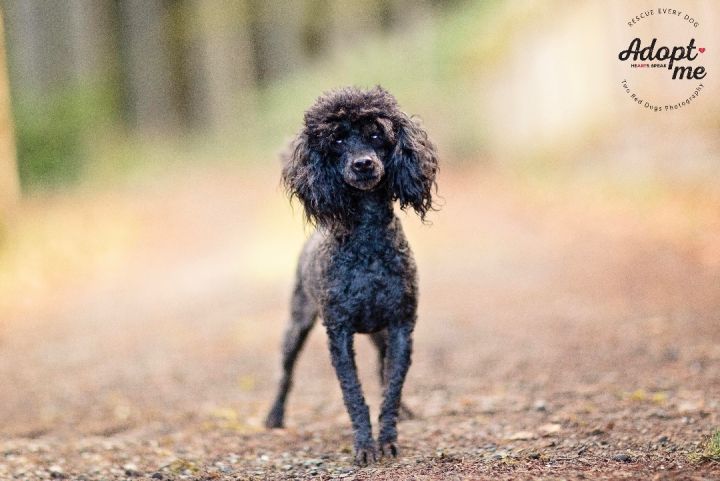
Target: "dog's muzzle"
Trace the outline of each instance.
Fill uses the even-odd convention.
[[[361,190],[369,190],[378,185],[384,174],[384,167],[381,161],[374,155],[369,155],[365,154],[354,157],[348,160],[343,171],[343,175],[345,182],[354,187]]]

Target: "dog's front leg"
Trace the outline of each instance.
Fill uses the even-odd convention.
[[[397,431],[396,427],[401,398],[402,389],[411,361],[413,323],[403,323],[388,326],[386,385],[379,420],[380,424],[379,443],[381,454],[397,456],[398,452],[397,443]]]
[[[353,344],[353,333],[345,328],[328,328],[328,335],[332,362],[340,383],[345,404],[351,419],[354,435],[355,463],[360,464],[367,464],[377,460],[376,448],[373,443],[369,411],[364,398],[358,376],[354,357]]]

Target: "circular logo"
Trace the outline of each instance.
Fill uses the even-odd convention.
[[[616,56],[623,71],[623,78],[620,84],[631,101],[635,102],[638,106],[653,112],[672,112],[686,107],[697,101],[704,87],[703,81],[709,73],[703,60],[707,54],[707,46],[700,32],[701,22],[690,12],[686,12],[678,9],[662,7],[640,11],[627,20],[622,46]]]

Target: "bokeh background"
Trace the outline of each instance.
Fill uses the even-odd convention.
[[[533,179],[582,179],[596,185],[604,180],[635,190],[662,185],[676,187],[714,184],[718,170],[718,95],[712,72],[718,61],[711,48],[704,58],[709,74],[697,103],[675,112],[654,113],[633,103],[620,87],[621,80],[660,103],[686,98],[695,87],[652,72],[642,77],[615,58],[634,35],[650,34],[658,29],[682,43],[690,33],[699,45],[717,42],[718,12],[711,1],[682,2],[700,27],[678,18],[651,18],[630,30],[625,23],[632,15],[622,2],[492,2],[374,0],[360,3],[322,0],[289,2],[217,1],[82,2],[73,0],[50,6],[43,2],[4,1],[5,43],[11,110],[3,113],[2,265],[3,307],[25,298],[43,299],[48,290],[121,268],[142,237],[141,231],[159,224],[138,219],[127,203],[139,202],[141,195],[158,195],[143,211],[147,213],[164,201],[175,214],[187,213],[173,196],[160,193],[174,182],[189,182],[200,200],[202,189],[214,191],[212,176],[258,179],[254,189],[237,188],[233,194],[246,216],[255,216],[259,207],[250,200],[259,188],[274,207],[282,195],[274,190],[279,169],[278,154],[299,127],[304,109],[324,90],[343,85],[373,86],[379,83],[393,92],[407,110],[420,117],[441,150],[445,174],[481,169]],[[262,237],[265,248],[299,231],[264,218],[282,234],[248,228],[244,235]],[[263,268],[251,275],[275,276],[271,263],[285,268],[286,259],[264,252],[254,257]],[[221,218],[220,224],[250,227],[242,217]],[[195,208],[224,206],[208,198],[194,202]],[[285,219],[288,209],[276,205],[275,220]],[[639,12],[652,9],[651,2],[640,2],[632,7]],[[440,193],[452,193],[453,188],[445,184]]]
[[[279,185],[279,154],[301,125],[303,111],[325,90],[344,85],[383,86],[395,94],[404,109],[418,116],[438,146],[442,163],[438,186],[442,207],[425,226],[412,215],[400,214],[418,258],[422,291],[417,362],[410,375],[408,398],[427,418],[521,398],[531,404],[560,392],[558,378],[618,394],[614,401],[668,402],[707,410],[717,388],[720,293],[720,97],[718,90],[720,7],[712,0],[675,2],[699,22],[698,28],[681,18],[653,17],[630,29],[626,22],[639,12],[657,7],[656,2],[589,1],[335,0],[161,0],[83,1],[2,0],[4,68],[0,77],[0,343],[0,422],[6,439],[88,435],[111,436],[164,422],[245,432],[257,431],[277,373],[277,353],[297,254],[308,231],[298,205],[291,207]],[[694,36],[708,73],[698,100],[674,112],[654,112],[632,102],[620,84],[623,79],[662,104],[688,97],[696,83],[630,69],[616,57],[635,35],[648,39],[657,31],[680,44]],[[318,328],[299,376],[319,380],[297,388],[295,418],[325,419],[325,405],[346,426],[340,398]],[[661,370],[666,359],[682,364],[694,381]],[[361,343],[363,375],[372,376],[374,354]],[[587,349],[600,338],[605,349]]]

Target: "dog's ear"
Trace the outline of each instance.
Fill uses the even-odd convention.
[[[396,144],[390,160],[389,179],[393,197],[398,200],[402,209],[411,206],[420,217],[424,220],[426,213],[433,208],[432,190],[436,185],[435,179],[438,168],[438,160],[435,147],[425,132],[413,119],[402,113],[394,122],[397,130],[396,137]]]
[[[329,164],[323,156],[320,147],[311,148],[307,133],[301,132],[291,144],[289,151],[283,156],[283,163],[282,181],[291,198],[295,197],[299,199],[303,206],[307,220],[317,225],[323,225],[336,221],[343,221],[352,214],[345,184],[335,170],[333,166]]]

